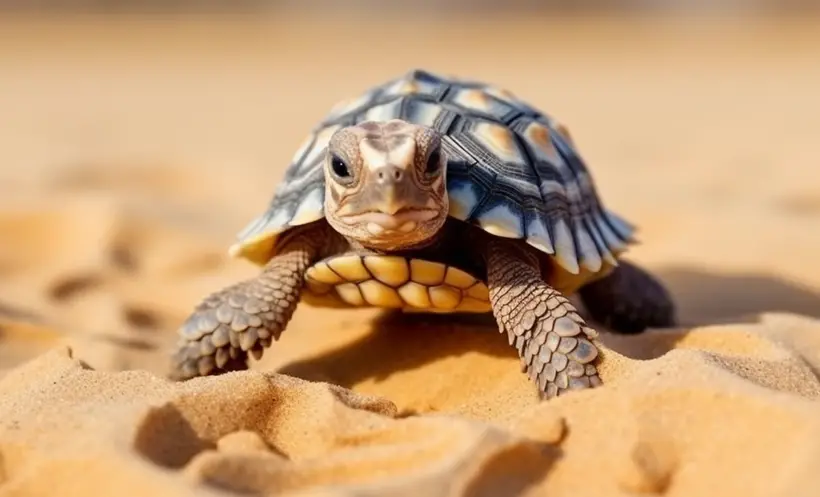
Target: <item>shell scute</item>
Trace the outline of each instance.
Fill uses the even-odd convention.
[[[397,287],[408,281],[410,277],[410,272],[405,258],[397,256],[364,256],[363,261],[367,269],[375,278],[393,287]]]

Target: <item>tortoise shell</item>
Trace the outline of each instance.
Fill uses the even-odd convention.
[[[522,240],[551,257],[564,272],[564,278],[575,279],[574,288],[616,266],[618,257],[633,241],[634,226],[603,206],[586,165],[576,150],[567,130],[553,118],[537,110],[505,90],[484,83],[440,76],[421,70],[413,70],[403,76],[374,87],[355,98],[338,103],[312,131],[294,156],[266,211],[238,234],[238,241],[230,249],[231,255],[245,258],[261,266],[274,254],[275,239],[286,229],[322,219],[325,190],[323,168],[326,148],[333,133],[342,127],[370,120],[400,119],[436,128],[443,135],[442,149],[447,161],[447,183],[451,217],[479,227],[496,236]]]

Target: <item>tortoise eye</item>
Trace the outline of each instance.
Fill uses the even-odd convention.
[[[435,174],[441,167],[441,155],[440,151],[437,147],[428,157],[425,170],[426,174]]]
[[[346,178],[350,177],[350,173],[349,169],[344,161],[338,156],[334,155],[331,159],[331,168],[334,174],[340,178]]]

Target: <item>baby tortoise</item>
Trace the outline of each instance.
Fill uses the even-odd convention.
[[[180,340],[174,354],[172,378],[184,379],[246,368],[249,353],[259,360],[265,348],[280,337],[300,300],[316,306],[372,306],[429,312],[491,312],[522,360],[522,368],[536,385],[542,398],[550,398],[566,391],[599,385],[597,332],[586,323],[565,296],[577,291],[591,317],[624,334],[675,324],[673,301],[659,281],[636,265],[617,259],[634,240],[634,227],[603,206],[592,179],[565,127],[504,90],[482,83],[438,76],[422,70],[415,70],[334,107],[295,154],[266,211],[241,232],[230,253],[263,266],[258,277],[226,287],[203,300],[179,330]]]

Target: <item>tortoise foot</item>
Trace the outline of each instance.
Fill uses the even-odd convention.
[[[587,284],[579,290],[579,295],[584,305],[594,320],[606,326],[616,333],[632,334],[642,332],[648,328],[664,328],[676,326],[675,306],[670,294],[659,280],[641,268],[627,261],[620,261],[619,266],[607,277]]]

